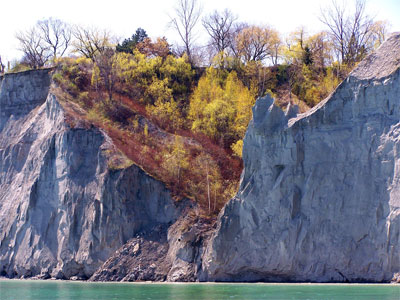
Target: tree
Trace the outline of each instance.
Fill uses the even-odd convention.
[[[112,100],[112,96],[114,89],[115,82],[117,78],[116,62],[116,58],[114,49],[110,47],[106,47],[103,51],[96,55],[95,62],[97,67],[99,71],[99,75],[103,82],[108,95],[110,101]]]
[[[211,40],[210,43],[211,47],[218,53],[224,51],[231,46],[233,33],[233,27],[234,23],[237,19],[237,17],[233,15],[231,11],[226,9],[222,12],[214,11],[213,13],[203,18],[202,22],[204,27],[209,35]]]
[[[36,69],[42,67],[51,60],[53,60],[64,55],[69,47],[71,40],[71,31],[69,25],[60,20],[51,18],[46,20],[40,21],[33,27],[24,32],[19,32],[15,35],[20,44],[20,50],[24,53],[23,60],[26,63],[32,68]]]
[[[240,58],[240,54],[238,49],[237,40],[238,35],[242,32],[243,29],[250,27],[250,26],[248,23],[244,22],[234,22],[231,29],[231,36],[230,51],[237,60],[241,59]]]
[[[372,34],[373,19],[365,15],[365,0],[357,0],[356,5],[355,12],[353,16],[350,20],[349,32],[347,33],[348,47],[347,51],[346,62],[351,65],[357,62],[362,60],[372,49],[369,44]]]
[[[2,64],[1,54],[0,57],[0,74],[5,72],[5,67],[3,63]]]
[[[365,14],[366,0],[355,0],[355,9],[352,15],[347,14],[347,9],[344,4],[340,4],[334,1],[332,2],[332,6],[321,11],[320,21],[328,27],[339,62],[351,66],[365,57],[371,49],[370,40],[372,37],[373,19]]]
[[[284,50],[284,58],[287,63],[300,65],[305,64],[316,70],[321,71],[329,64],[332,63],[332,46],[327,33],[323,32],[318,33],[310,37],[303,27],[300,27],[297,31],[292,32],[286,40],[286,46]]]
[[[142,41],[138,43],[136,47],[140,52],[144,54],[148,57],[156,57],[158,56],[164,59],[166,59],[169,54],[171,54],[170,46],[165,37],[160,38],[159,36],[154,43],[150,38],[146,38]]]
[[[235,120],[233,126],[236,138],[243,139],[247,128],[249,123],[252,117],[251,109],[255,103],[255,98],[250,91],[246,88],[238,77],[235,71],[231,71],[227,77],[224,88],[224,97],[226,101],[230,100],[235,109]]]
[[[92,82],[98,90],[99,83],[103,83],[105,90],[107,91],[109,99],[111,102],[115,84],[118,77],[117,63],[114,47],[111,42],[112,38],[110,33],[107,31],[92,27],[91,28],[87,27],[78,26],[74,28],[73,33],[75,40],[73,44],[75,52],[77,52],[89,59],[94,63],[94,69],[92,77]]]
[[[171,19],[171,24],[173,28],[177,31],[184,45],[185,52],[187,55],[190,63],[193,64],[194,60],[193,53],[194,42],[195,38],[195,34],[194,29],[198,22],[201,14],[201,8],[198,3],[198,0],[179,0],[178,5],[175,9],[176,17]]]
[[[52,18],[37,22],[37,25],[40,31],[41,36],[43,40],[47,45],[49,49],[52,53],[52,60],[63,56],[69,47],[72,39],[72,34],[70,26],[66,23],[58,19],[53,19]]]
[[[132,53],[133,51],[139,43],[143,42],[148,36],[145,30],[141,28],[138,28],[131,38],[126,39],[121,43],[123,44],[118,44],[116,47],[116,51],[119,52]]]
[[[166,152],[163,156],[163,161],[162,165],[166,171],[170,172],[170,176],[177,178],[177,184],[180,185],[182,176],[187,170],[190,166],[188,158],[188,153],[185,147],[184,140],[181,136],[175,135],[175,139],[173,144],[168,146]]]
[[[270,44],[271,42],[270,53],[271,62],[274,66],[278,65],[278,61],[281,55],[282,49],[283,44],[278,32],[274,32],[276,33],[271,36],[271,39]]]
[[[390,25],[388,21],[377,21],[373,24],[372,29],[372,40],[373,46],[375,49],[379,47],[386,39],[388,35],[389,31]]]
[[[235,40],[238,53],[244,63],[247,63],[251,61],[263,61],[266,57],[277,56],[273,53],[275,45],[279,39],[279,35],[277,31],[271,28],[267,27],[250,26],[241,30],[237,35]]]
[[[304,101],[311,107],[315,105],[329,94],[339,83],[339,79],[334,75],[339,73],[331,67],[326,67],[332,64],[332,47],[327,35],[324,31],[311,36],[308,35],[303,27],[290,34],[286,41],[287,45],[284,52],[284,62],[287,64],[279,66],[279,71],[281,78],[285,78],[288,88],[290,102],[292,99],[292,93]]]
[[[302,75],[302,70],[303,62],[307,55],[304,50],[305,38],[305,34],[302,29],[294,32],[290,34],[286,40],[286,44],[283,55],[285,64],[280,66],[280,72],[282,76],[288,84],[289,94],[289,101],[292,102],[292,97],[293,89],[296,84],[301,81]]]
[[[19,50],[20,50],[24,53],[23,60],[26,63],[33,69],[37,69],[44,66],[48,62],[51,57],[51,54],[49,46],[44,40],[40,32],[37,27],[33,27],[25,32],[18,32],[15,37],[19,40],[20,46]]]
[[[78,26],[76,26],[73,31],[73,33],[75,40],[73,44],[75,52],[79,53],[95,62],[97,55],[103,52],[111,46],[111,34],[107,31],[92,27],[93,28]]]
[[[230,189],[224,181],[221,175],[219,166],[218,165],[211,155],[205,152],[200,152],[195,158],[191,160],[191,171],[192,169],[191,179],[188,183],[189,187],[194,193],[199,195],[198,199],[196,199],[199,203],[204,212],[210,215],[217,210],[217,207],[224,203],[220,203],[219,199],[230,199],[232,196],[228,190]]]
[[[321,32],[307,38],[306,41],[306,47],[308,47],[311,54],[311,58],[312,62],[314,68],[322,71],[325,67],[329,65],[333,62],[332,53],[332,44],[329,40],[327,32]]]
[[[229,73],[225,70],[224,72],[217,72],[220,71],[211,67],[207,69],[206,74],[201,77],[196,88],[193,93],[191,98],[189,112],[189,118],[193,121],[192,126],[192,130],[198,132],[202,132],[217,142],[226,147],[230,147],[232,143],[243,138],[249,122],[251,118],[251,108],[254,104],[255,99],[251,92],[246,88],[238,78],[235,70]]]

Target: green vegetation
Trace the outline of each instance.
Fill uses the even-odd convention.
[[[144,41],[144,39],[148,37],[148,36],[145,30],[141,28],[138,28],[131,38],[125,39],[122,43],[117,45],[116,47],[116,51],[119,52],[132,53],[132,51],[136,48],[137,44]]]

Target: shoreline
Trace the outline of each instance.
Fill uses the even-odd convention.
[[[290,286],[399,286],[400,288],[400,284],[395,282],[389,283],[332,283],[302,282],[236,282],[166,282],[150,281],[136,282],[104,281],[99,281],[95,282],[80,280],[72,280],[50,279],[42,280],[44,279],[33,279],[29,278],[25,279],[0,277],[0,282],[12,281],[19,282],[38,282],[73,283],[96,284],[129,284],[146,285],[144,284],[153,285],[249,285]]]

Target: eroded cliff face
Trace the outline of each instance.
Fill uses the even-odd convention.
[[[40,70],[0,76],[0,277],[78,278],[95,280],[242,281],[371,281],[376,282],[389,281],[400,273],[400,34],[392,37],[374,54],[364,60],[330,97],[305,114],[299,115],[292,105],[285,114],[270,97],[259,99],[253,109],[253,117],[245,137],[243,157],[245,166],[239,191],[221,212],[214,235],[210,239],[210,226],[188,213],[193,207],[191,201],[174,202],[165,186],[134,165],[118,169],[110,168],[111,156],[119,153],[108,136],[98,128],[76,125],[72,128],[66,121],[67,113],[50,90],[50,70]]]
[[[331,96],[309,112],[297,116],[293,108],[285,115],[268,96],[258,100],[253,110],[253,117],[245,137],[243,155],[245,166],[238,195],[228,203],[220,215],[217,230],[203,258],[202,280],[232,281],[371,281],[375,282],[390,281],[400,269],[400,34],[395,34],[373,54],[365,59],[336,90]]]
[[[109,168],[109,153],[117,151],[108,136],[98,128],[70,127],[65,121],[65,112],[55,96],[49,93],[50,81],[49,69],[15,74],[7,74],[1,79],[0,96],[0,275],[12,277],[28,277],[32,276],[62,278],[89,278],[110,255],[138,232],[160,224],[168,224],[176,220],[181,212],[163,184],[149,176],[135,165],[117,170]]]

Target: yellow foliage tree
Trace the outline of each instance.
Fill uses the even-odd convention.
[[[237,143],[232,144],[231,148],[234,154],[239,157],[242,157],[243,145],[243,140],[241,139],[236,142]]]
[[[251,108],[254,104],[255,98],[252,94],[243,84],[238,78],[236,72],[232,71],[224,80],[219,76],[217,70],[211,67],[199,81],[198,85],[193,94],[190,104],[189,116],[192,121],[192,130],[204,133],[211,138],[224,144],[224,146],[230,147],[230,145],[243,137],[251,117]]]
[[[227,103],[231,104],[235,109],[234,130],[236,137],[240,139],[244,137],[248,124],[251,119],[252,115],[251,109],[255,103],[255,97],[243,84],[238,78],[236,72],[232,71],[228,76],[225,84],[224,97]]]
[[[91,79],[91,85],[94,86],[96,91],[98,91],[99,87],[100,79],[100,71],[97,65],[94,65]]]
[[[188,152],[184,144],[184,139],[180,136],[175,136],[174,143],[170,146],[165,154],[164,153],[162,167],[172,176],[177,177],[178,186],[181,182],[182,176],[186,171],[189,166]]]

